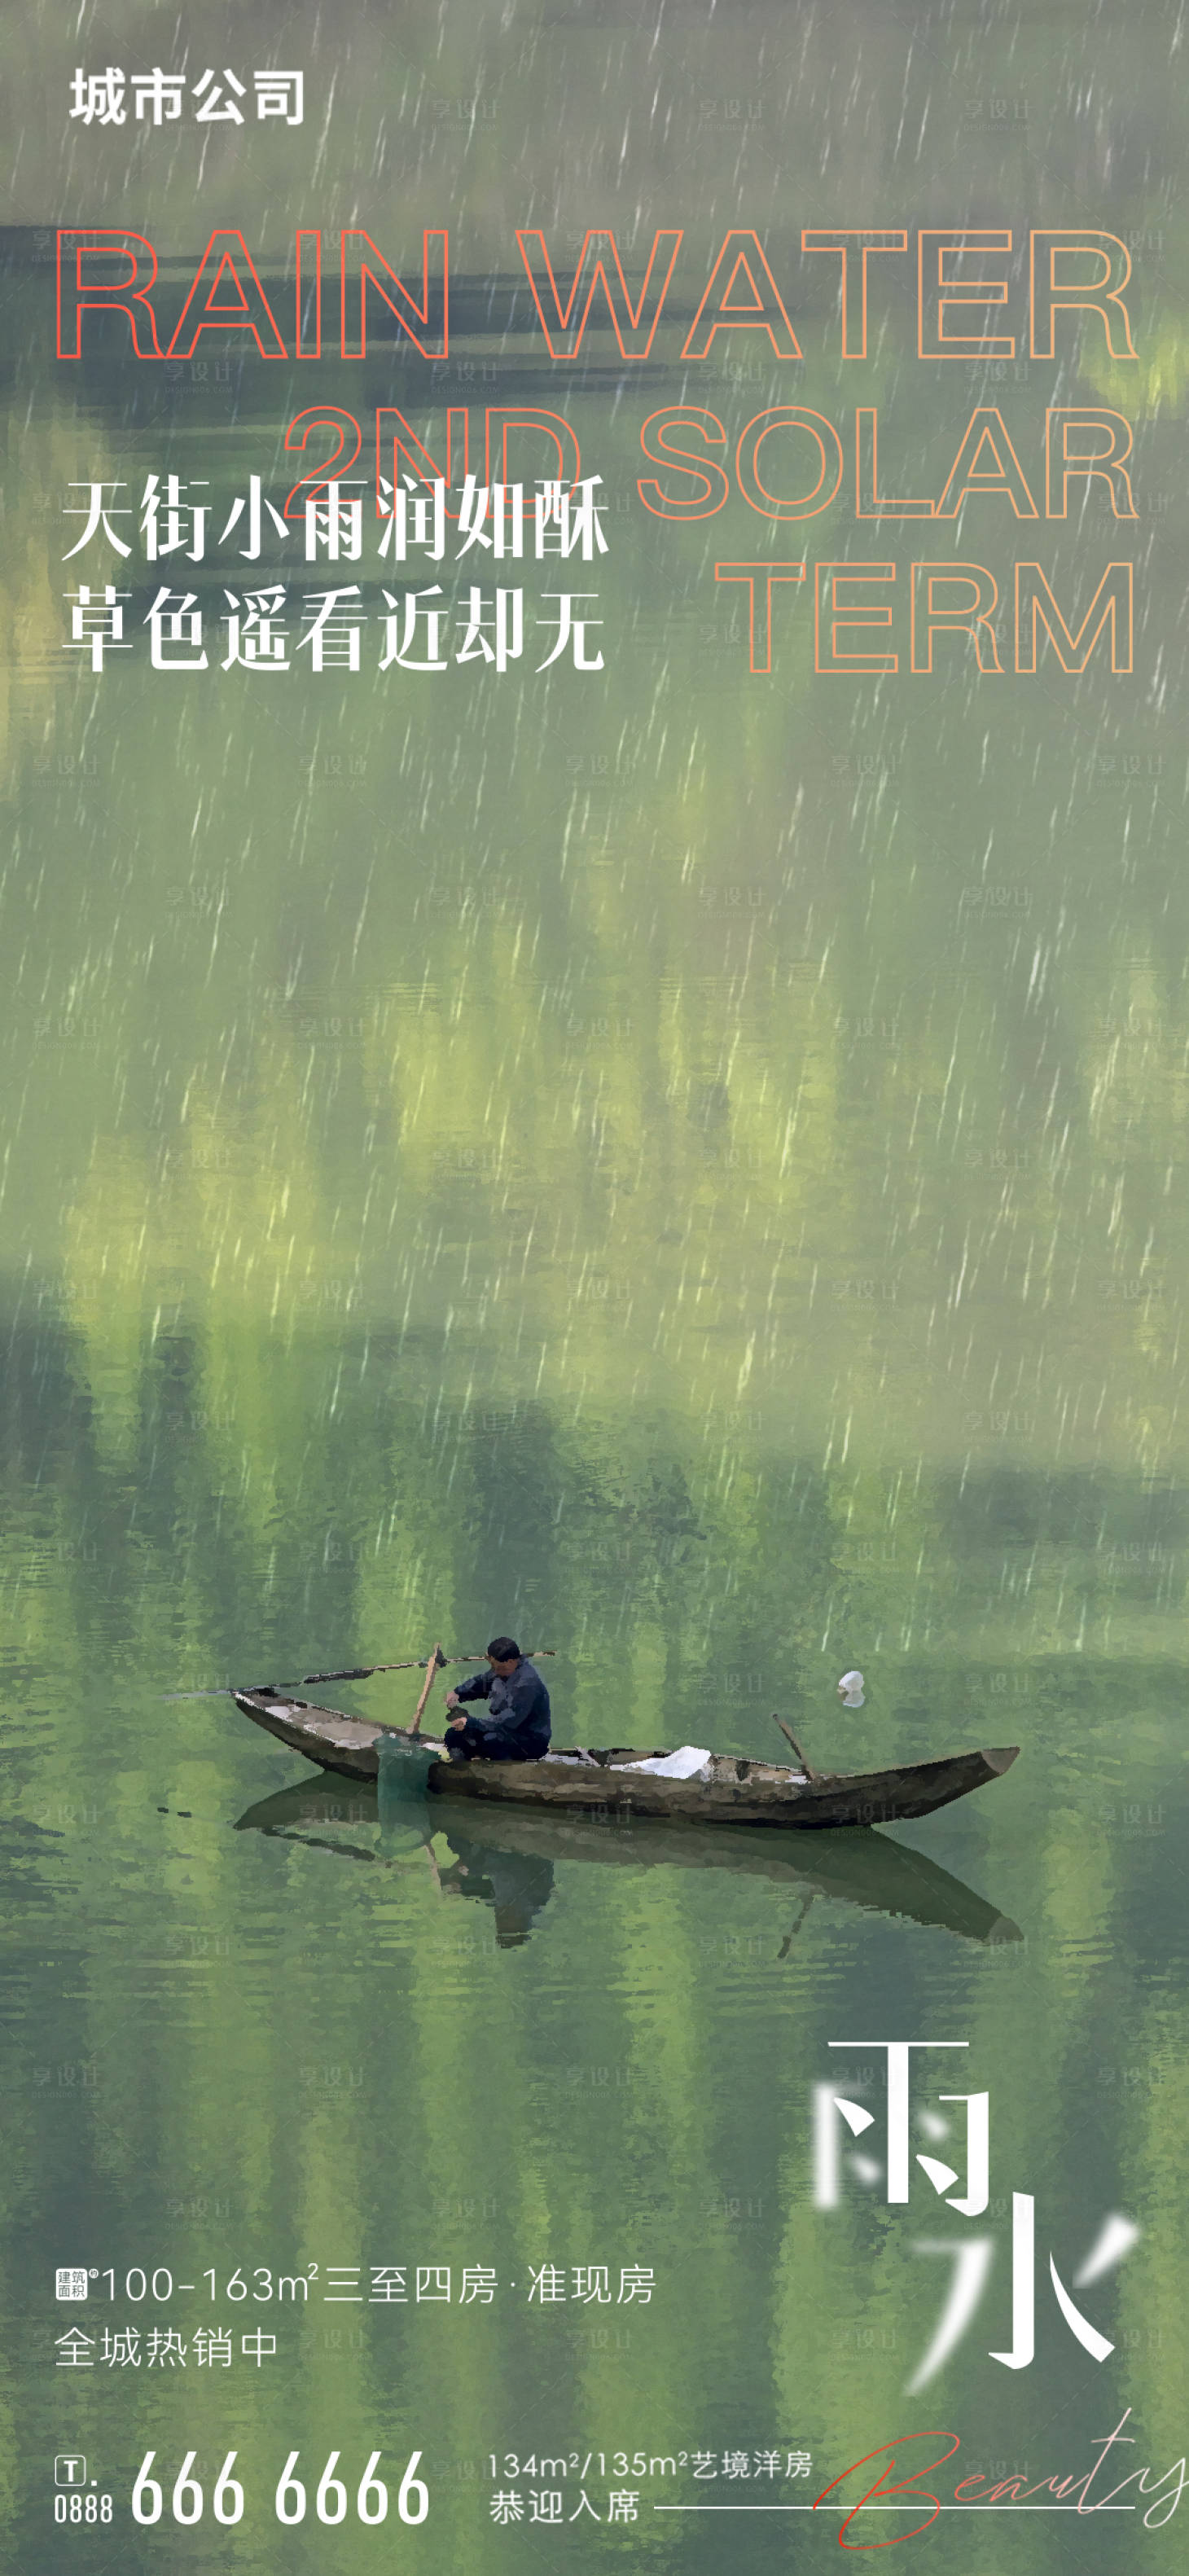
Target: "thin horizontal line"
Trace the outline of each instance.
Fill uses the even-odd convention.
[[[653,2505],[656,2512],[719,2511],[757,2511],[761,2512],[814,2511],[816,2507],[810,2504],[699,2504],[686,2505]],[[979,2513],[1069,2512],[1080,2513],[1081,2507],[1062,2504],[1042,2505],[980,2504],[976,2502],[967,2504],[942,2505],[937,2510]],[[863,2505],[858,2510],[870,2512],[908,2512],[913,2502],[926,2502],[929,2498],[921,2497],[903,2505]],[[1084,2520],[1095,2512],[1106,2510],[1125,2511],[1136,2510],[1134,2504],[1123,2505],[1104,2503],[1081,2515]]]

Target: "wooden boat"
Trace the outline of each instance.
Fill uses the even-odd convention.
[[[1018,1747],[983,1749],[871,1773],[852,1775],[801,1771],[738,1756],[711,1756],[710,1780],[682,1780],[630,1769],[636,1762],[665,1758],[663,1749],[618,1747],[595,1752],[561,1751],[530,1762],[449,1761],[442,1739],[382,1725],[259,1688],[232,1693],[245,1716],[321,1768],[359,1779],[376,1779],[385,1740],[431,1755],[425,1783],[431,1795],[605,1815],[655,1817],[690,1825],[723,1824],[789,1828],[869,1827],[926,1815],[1002,1776],[1017,1757]]]
[[[1021,1943],[1024,1935],[1013,1919],[921,1851],[874,1833],[822,1832],[809,1845],[735,1832],[730,1826],[712,1826],[692,1835],[669,1833],[660,1819],[617,1819],[505,1804],[497,1817],[472,1818],[465,1808],[449,1809],[426,1821],[424,1831],[443,1835],[456,1859],[464,1859],[478,1880],[489,1873],[492,1859],[514,1854],[552,1862],[628,1869],[669,1868],[763,1878],[802,1902],[819,1897],[946,1932],[987,1947]],[[236,1831],[254,1831],[357,1862],[394,1866],[383,1844],[359,1839],[360,1829],[384,1824],[383,1796],[361,1782],[347,1796],[331,1776],[306,1777],[257,1801],[236,1821]]]

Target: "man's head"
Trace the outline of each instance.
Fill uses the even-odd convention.
[[[509,1676],[521,1659],[521,1650],[514,1640],[506,1636],[500,1636],[490,1641],[486,1651],[489,1662],[494,1670],[503,1677]]]

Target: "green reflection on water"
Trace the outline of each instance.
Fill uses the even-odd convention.
[[[804,610],[790,609],[772,683],[747,678],[742,629],[712,563],[807,543],[732,506],[706,527],[647,525],[633,501],[636,417],[592,375],[571,407],[611,499],[601,677],[410,683],[110,671],[97,686],[59,655],[58,503],[68,481],[159,464],[171,401],[103,360],[78,411],[43,384],[7,493],[5,728],[15,827],[3,888],[5,1294],[3,1672],[14,1793],[6,1839],[11,2142],[1,2185],[19,2380],[12,2448],[72,2440],[113,2469],[231,2448],[266,2498],[290,2449],[424,2450],[436,2504],[426,2563],[500,2567],[529,2539],[489,2523],[487,2453],[808,2447],[824,2480],[905,2421],[904,2386],[935,2324],[942,2267],[911,2250],[945,2223],[861,2197],[828,2219],[809,2203],[810,2101],[839,2036],[965,2037],[972,2084],[991,2086],[995,2264],[986,2309],[921,2413],[963,2432],[962,2466],[1080,2471],[1129,2403],[1141,2461],[1175,2457],[1185,2421],[1177,2144],[1185,2128],[1180,1723],[1187,1543],[1182,1401],[1185,938],[1170,723],[1150,676],[832,688],[811,678]],[[987,1741],[1023,1744],[1008,1782],[927,1826],[821,1854],[595,1842],[521,1818],[489,1840],[321,1787],[220,1703],[167,1706],[160,1692],[473,1643],[507,1622],[553,1647],[561,1734],[597,1742],[629,1710],[638,1737],[765,1753],[779,1706],[821,1759],[859,1768]],[[294,2307],[273,2372],[96,2372],[65,2395],[50,2375],[55,2261],[172,2268],[491,2264],[492,2307]],[[706,375],[733,435],[767,401],[881,401],[929,490],[977,401],[998,402],[1030,465],[1045,391],[904,374],[889,344],[854,395],[830,355],[824,291],[796,383]],[[1024,2389],[985,2357],[1006,2339],[1010,2190],[1027,2188],[1067,2281],[1110,2207],[1141,2218],[1141,2247],[1085,2304],[1119,2348],[1099,2375],[1039,2296],[1039,2360]],[[223,504],[276,443],[278,399],[254,384],[239,415],[201,389],[169,452]],[[528,2305],[529,2266],[654,2265],[653,2303]],[[1158,504],[1161,415],[1184,372],[1179,322],[1156,309],[1136,401]],[[725,2563],[715,2529],[645,2516],[622,2545],[696,2566]],[[1084,523],[1035,543],[1066,579],[1118,545],[1094,498]],[[1180,591],[1166,550],[1144,568],[1146,620],[1170,633]],[[1065,2544],[1037,2520],[1012,2530],[1012,2571],[1059,2566]],[[809,2542],[756,2519],[750,2559],[809,2564]],[[347,1704],[407,1716],[416,1677],[359,1686]],[[973,515],[960,542],[1001,569],[1024,547]],[[1126,397],[1089,350],[1068,401]],[[839,1715],[833,1680],[853,1661],[869,1676],[863,1715]],[[57,2565],[14,2466],[31,2567]],[[1133,2564],[1125,2527],[1093,2526],[1095,2565]],[[856,549],[841,506],[806,550]],[[260,2518],[233,2563],[276,2564]],[[325,2563],[311,2528],[285,2544],[294,2567]],[[881,527],[877,550],[905,568],[916,545]],[[228,560],[195,576],[214,614]],[[395,397],[381,358],[360,405]],[[134,2533],[119,2563],[162,2563]],[[225,2565],[207,2526],[192,2563]]]

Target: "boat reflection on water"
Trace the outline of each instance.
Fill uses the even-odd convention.
[[[383,1771],[379,1788],[326,1781],[300,1783],[257,1802],[236,1822],[236,1831],[253,1830],[351,1860],[394,1870],[427,1867],[442,1898],[467,1898],[492,1906],[497,1946],[522,1946],[554,1889],[553,1855],[547,1851],[520,1852],[476,1839],[472,1834],[440,1826],[427,1798],[386,1797]],[[448,1864],[440,1863],[434,1840],[445,1840],[452,1855]],[[377,1827],[381,1830],[370,1843],[357,1837]]]
[[[254,1830],[392,1869],[429,1870],[443,1898],[469,1898],[492,1906],[499,1947],[521,1946],[539,1926],[560,1864],[719,1871],[774,1880],[797,1902],[775,1955],[786,1956],[816,1897],[826,1897],[987,1945],[1019,1942],[1024,1937],[1014,1921],[927,1856],[875,1830],[822,1831],[795,1837],[723,1827],[692,1832],[662,1821],[602,1819],[500,1806],[498,1831],[473,1832],[441,1814],[444,1801],[417,1794],[402,1765],[395,1775],[382,1766],[378,1788],[327,1779],[304,1780],[255,1803],[238,1821],[237,1830]],[[443,1864],[435,1848],[444,1842],[452,1858]]]
[[[455,1857],[448,1867],[439,1869],[438,1883],[443,1895],[457,1895],[487,1903],[492,1907],[496,1942],[502,1948],[524,1945],[555,1887],[553,1858],[547,1854],[530,1854],[495,1848],[450,1830],[445,1836]]]

